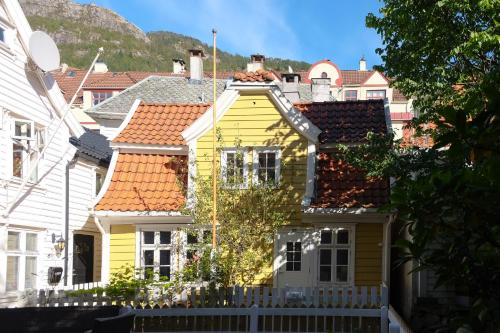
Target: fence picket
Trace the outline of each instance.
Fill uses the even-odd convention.
[[[205,287],[201,287],[200,290],[200,302],[199,306],[201,307],[205,307]]]
[[[313,303],[314,307],[319,307],[319,288],[317,287],[315,287],[313,291]]]
[[[357,305],[358,305],[358,291],[356,286],[355,285],[352,289],[351,298],[351,306],[353,307]]]
[[[252,302],[252,289],[251,287],[247,287],[246,290],[246,294],[245,307],[250,307]]]
[[[367,295],[367,287],[365,286],[364,285],[361,289],[361,305],[362,307],[367,306],[367,300],[368,302]]]
[[[276,307],[279,303],[279,289],[277,288],[273,288],[272,291],[272,307]]]
[[[253,304],[259,306],[260,302],[260,287],[257,287],[253,288]]]
[[[332,306],[335,307],[339,304],[338,292],[338,288],[337,287],[333,287],[332,292]]]
[[[375,287],[371,287],[370,296],[370,306],[374,307],[377,303],[377,288]]]
[[[262,306],[263,307],[267,307],[269,304],[269,287],[264,287],[263,289]]]

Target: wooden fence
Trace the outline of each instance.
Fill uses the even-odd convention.
[[[388,291],[386,287],[318,288],[286,288],[282,289],[263,287],[236,287],[226,288],[191,288],[176,294],[143,293],[131,299],[115,298],[102,294],[72,296],[63,290],[48,292],[42,291],[28,299],[28,305],[35,306],[96,306],[114,304],[129,306],[136,315],[134,332],[209,332],[290,332],[389,332],[388,303]],[[391,325],[391,333],[400,331],[397,325]]]

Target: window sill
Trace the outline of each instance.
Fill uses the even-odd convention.
[[[39,193],[45,194],[47,190],[44,186],[42,186],[38,183],[33,183],[35,182],[28,181],[26,184],[25,189],[31,188],[32,189]],[[17,177],[13,177],[7,180],[7,186],[11,187],[16,188],[16,189],[20,187],[22,183],[22,179]]]

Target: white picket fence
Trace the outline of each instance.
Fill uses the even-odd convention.
[[[400,332],[398,323],[389,323],[389,312],[388,291],[386,287],[320,288],[287,288],[281,289],[265,287],[235,287],[226,288],[191,288],[174,295],[143,294],[131,299],[109,297],[103,294],[71,296],[66,290],[47,292],[41,291],[29,299],[29,306],[95,306],[116,304],[130,306],[136,315],[135,332],[145,332],[151,330],[157,332],[216,332],[233,332],[237,331],[254,332],[281,332],[285,331],[304,332],[373,332],[393,333]],[[88,289],[100,286],[83,284],[74,289]]]

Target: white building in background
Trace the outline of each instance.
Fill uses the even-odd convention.
[[[17,1],[0,0],[0,306],[11,305],[25,290],[55,288],[72,282],[74,235],[78,234],[96,236],[95,256],[100,256],[99,232],[89,219],[88,208],[97,190],[98,185],[106,170],[105,158],[92,152],[87,141],[80,142],[85,132],[74,116],[69,112],[61,123],[67,104],[59,88],[50,74],[43,73],[35,66],[29,56],[28,43],[32,31]],[[98,274],[84,279],[99,279]],[[99,263],[95,263],[94,271],[99,271]],[[36,165],[33,173],[28,172]],[[40,163],[35,163],[40,155]],[[21,186],[27,178],[26,186]]]

